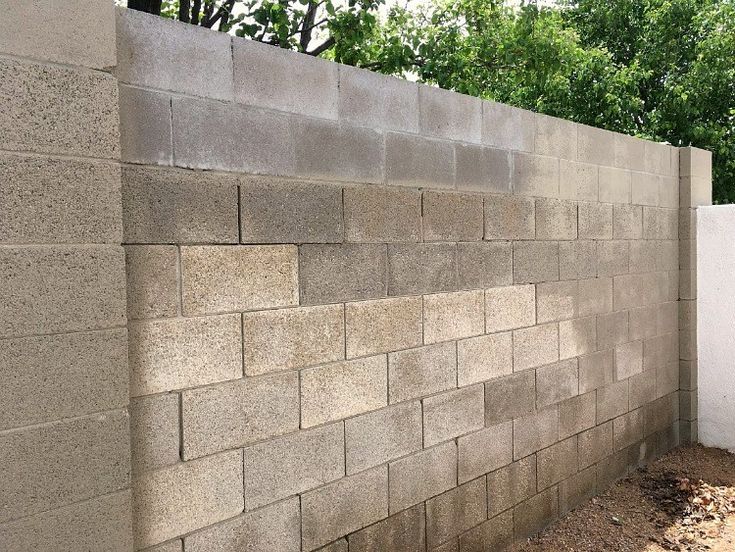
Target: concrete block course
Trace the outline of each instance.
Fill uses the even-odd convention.
[[[557,118],[545,115],[536,115],[536,127],[534,151],[539,154],[557,157],[565,159],[573,160],[577,159],[578,134],[579,125],[572,122]]]
[[[559,322],[559,358],[564,359],[583,355],[595,352],[597,339],[596,334],[596,318],[592,315],[591,317],[581,318]]]
[[[513,456],[515,460],[521,459],[536,451],[547,447],[558,441],[559,429],[559,412],[558,407],[554,406],[522,418],[514,419],[513,423],[514,431],[514,451]]]
[[[488,516],[491,520],[500,513],[509,509],[534,495],[537,487],[537,463],[535,455],[531,455],[487,475],[488,501]]]
[[[577,204],[571,201],[552,199],[537,199],[535,207],[536,219],[536,240],[573,240],[577,238]],[[580,227],[584,228],[584,224],[580,224]],[[581,239],[586,236],[580,236]]]
[[[420,346],[422,342],[422,302],[420,297],[404,297],[352,303],[348,303],[345,308],[345,315],[347,347],[347,357],[350,358]]]
[[[292,245],[275,246],[239,246],[227,247],[205,246],[191,246],[181,248],[182,306],[185,315],[226,312],[256,310],[265,308],[290,306],[298,304],[297,248]]]
[[[295,180],[290,180],[254,177],[239,179],[240,203],[240,243],[340,243],[344,236],[342,197],[342,189],[336,186],[311,183]]]
[[[559,326],[555,323],[551,323],[513,331],[514,367],[514,371],[520,371],[559,361]]]
[[[253,376],[271,372],[294,369],[343,359],[345,351],[344,312],[342,305],[326,305],[320,306],[243,313],[242,320],[243,327],[242,334],[243,340],[244,370],[246,375]]]
[[[538,478],[537,485],[539,489],[545,489],[575,474],[578,470],[577,445],[577,437],[571,437],[542,450],[537,453],[537,462]]]
[[[495,102],[482,101],[482,143],[505,149],[532,152],[534,147],[536,116],[531,112]]]
[[[485,305],[486,329],[488,333],[525,327],[532,326],[536,323],[536,304],[535,287],[531,285],[522,285],[487,289],[485,293]]]
[[[560,159],[559,197],[563,199],[590,201],[597,202],[599,195],[599,168],[595,165],[583,163],[578,163]]]
[[[460,141],[479,143],[481,138],[482,118],[482,104],[479,98],[455,93],[436,87],[419,84],[419,106],[420,130],[422,134]]]
[[[385,137],[385,179],[388,184],[403,186],[426,186],[434,188],[454,188],[454,148],[452,142],[441,140],[431,140],[407,134],[388,132]]]
[[[535,204],[534,199],[514,196],[488,195],[484,201],[485,225],[485,239],[535,239]]]
[[[525,416],[534,412],[536,405],[536,394],[535,371],[530,370],[492,380],[485,384],[485,412],[486,426],[494,425],[506,420]]]
[[[388,468],[383,466],[341,479],[321,488],[305,493],[301,498],[302,529],[302,550],[311,551],[340,537],[360,529],[387,517],[388,513]]]
[[[487,519],[487,494],[485,478],[478,478],[427,501],[426,510],[426,522],[427,545],[433,547],[446,541],[477,525]]]
[[[513,245],[513,271],[514,283],[520,284],[525,283],[534,283],[559,280],[560,274],[560,250],[559,243],[555,241],[515,241]]]
[[[537,313],[537,323],[545,323],[574,318],[578,311],[578,281],[562,281],[557,282],[540,283],[536,285]]]
[[[388,380],[389,404],[429,395],[455,387],[457,380],[457,361],[456,346],[454,342],[444,342],[422,347],[388,354]]]
[[[458,452],[458,480],[461,484],[498,469],[511,463],[513,459],[512,446],[512,422],[505,422],[496,426],[492,426],[471,434],[461,437],[457,440]]]
[[[599,200],[606,203],[623,204],[627,204],[631,202],[631,191],[632,175],[630,171],[608,167],[599,167]]]
[[[558,517],[558,487],[554,486],[532,497],[514,508],[513,512],[514,526],[514,534],[516,538],[522,538],[530,536],[538,532]]]
[[[171,116],[171,97],[166,93],[120,85],[119,94],[120,112],[123,114],[120,119],[120,138],[121,160],[132,163],[156,165],[173,165],[173,146]]]
[[[522,195],[554,198],[559,196],[559,160],[554,157],[546,157],[535,155],[518,153],[513,156],[513,190]]]
[[[482,291],[464,291],[423,296],[424,343],[428,344],[482,334],[484,330],[484,295]]]
[[[613,204],[581,202],[578,205],[579,227],[579,239],[597,239],[601,240],[613,238]]]
[[[394,550],[404,552],[422,552],[426,550],[425,535],[425,508],[423,504],[391,516],[384,520],[352,534],[348,537],[350,549],[357,552],[376,552],[382,550]]]
[[[512,246],[510,242],[470,242],[470,243],[457,243],[458,281],[458,288],[465,289],[487,288],[513,284],[512,265]]]
[[[129,319],[137,319],[167,317],[177,316],[180,308],[179,301],[178,270],[178,249],[174,246],[125,246],[127,290],[127,315]]]
[[[475,385],[461,389],[449,391],[423,399],[423,406],[424,446],[430,446],[455,437],[481,429],[484,425],[484,391],[482,385]]]
[[[578,365],[576,359],[566,361],[541,367],[536,370],[537,399],[536,400],[537,408],[543,408],[559,402],[577,395],[579,391],[578,374]]]
[[[511,191],[512,174],[511,155],[508,151],[469,144],[455,143],[455,156],[456,170],[455,179],[457,189],[466,191],[507,193]]]
[[[180,439],[179,408],[180,396],[175,393],[162,394],[135,398],[131,402],[129,408],[130,415],[131,457],[132,468],[134,473],[138,473],[171,465],[178,463],[180,459]]]
[[[598,242],[590,240],[577,240],[575,241],[563,241],[559,243],[559,278],[563,280],[593,278],[598,275],[597,266],[597,254]]]
[[[457,382],[459,387],[496,378],[513,373],[513,357],[512,336],[511,332],[485,335],[457,341]]]
[[[355,242],[421,242],[422,212],[422,196],[417,190],[406,190],[391,188],[346,188],[343,193],[346,241]]]
[[[431,293],[455,290],[457,286],[457,249],[454,243],[427,243],[411,245],[388,245],[388,295],[407,295]]]
[[[483,236],[483,204],[482,197],[477,195],[427,191],[422,194],[421,213],[423,217],[423,241],[466,241],[481,240]],[[406,230],[403,226],[400,231],[405,234]]]
[[[300,373],[301,401],[301,422],[303,428],[355,415],[383,407],[387,405],[387,359],[385,354],[361,359],[335,363],[305,370]]]

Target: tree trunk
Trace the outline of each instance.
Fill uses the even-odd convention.
[[[134,10],[141,11],[157,15],[160,15],[161,11],[162,4],[162,0],[128,0],[128,8]]]

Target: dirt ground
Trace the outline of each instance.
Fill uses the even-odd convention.
[[[534,538],[513,547],[510,552],[662,552],[666,551],[719,552],[735,552],[735,455],[716,449],[694,446],[674,450],[644,470],[640,470],[583,506],[578,508]]]

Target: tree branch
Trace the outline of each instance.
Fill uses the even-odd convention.
[[[179,7],[179,19],[181,22],[188,23],[190,22],[190,0],[180,0]]]
[[[332,47],[336,42],[334,37],[330,37],[323,43],[310,52],[303,52],[312,56],[317,56]]]

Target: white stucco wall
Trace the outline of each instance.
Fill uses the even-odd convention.
[[[704,445],[724,448],[735,452],[735,205],[699,207],[697,228],[698,360],[699,395],[698,405],[699,439]]]

